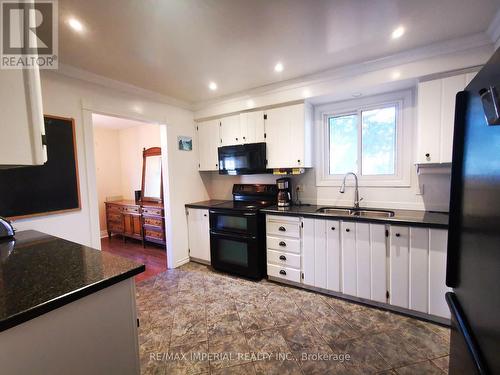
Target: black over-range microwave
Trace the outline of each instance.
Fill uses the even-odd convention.
[[[219,170],[219,174],[230,175],[257,174],[268,173],[266,155],[266,143],[262,142],[263,143],[252,143],[240,145],[218,147]]]

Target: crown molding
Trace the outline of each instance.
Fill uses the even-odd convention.
[[[499,47],[500,43],[500,9],[495,15],[488,28],[486,31],[486,35],[487,34],[494,45],[495,49]]]
[[[192,111],[194,106],[191,103],[168,96],[127,83],[109,78],[69,65],[59,63],[59,67],[57,71],[52,71],[52,72],[98,85],[107,88],[138,96],[172,106]]]
[[[265,94],[271,94],[293,89],[298,89],[320,83],[337,79],[345,78],[361,74],[419,61],[431,58],[470,50],[485,46],[491,46],[492,43],[490,37],[486,33],[482,32],[464,37],[454,39],[435,43],[429,45],[374,59],[330,69],[315,73],[276,83],[261,86],[222,97],[216,98],[210,100],[197,102],[193,103],[193,110],[198,111],[213,106],[227,104],[244,100],[257,96]]]

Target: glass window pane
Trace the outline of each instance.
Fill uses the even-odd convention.
[[[396,131],[396,106],[364,111],[362,113],[362,175],[391,175],[395,174]]]
[[[331,117],[329,119],[329,141],[330,153],[329,174],[344,174],[348,172],[358,173],[357,161],[358,157],[358,116],[354,114],[345,116]]]

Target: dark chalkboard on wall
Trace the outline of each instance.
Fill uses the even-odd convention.
[[[14,219],[58,213],[80,209],[80,195],[78,179],[78,169],[75,134],[74,123],[73,119],[50,116],[44,116],[47,145],[48,160],[43,166],[24,167],[0,170],[0,216]]]

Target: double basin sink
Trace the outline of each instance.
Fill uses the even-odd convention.
[[[394,212],[386,210],[366,209],[352,208],[330,207],[322,207],[316,211],[316,212],[328,215],[336,216],[337,215],[343,215],[360,217],[375,218],[389,218],[394,216]]]

